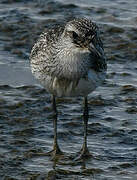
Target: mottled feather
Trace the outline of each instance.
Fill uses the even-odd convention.
[[[81,18],[79,19],[75,19],[67,23],[63,26],[57,26],[54,28],[45,30],[40,36],[38,40],[32,49],[30,57],[31,62],[31,66],[32,72],[35,76],[49,92],[57,96],[77,96],[81,95],[85,96],[91,92],[99,85],[102,83],[105,77],[107,67],[104,53],[103,44],[100,38],[99,34],[99,30],[96,24],[90,20],[85,18]]]

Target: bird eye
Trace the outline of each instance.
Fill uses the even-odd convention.
[[[78,38],[78,34],[76,32],[72,31],[72,35],[74,39]]]

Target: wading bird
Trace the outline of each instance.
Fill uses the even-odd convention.
[[[52,102],[54,113],[54,139],[53,150],[51,151],[52,157],[62,153],[59,147],[57,139],[57,116],[56,101],[56,97],[60,97],[73,96],[71,97],[80,96],[84,96],[84,111],[83,115],[84,123],[84,140],[83,145],[79,153],[79,157],[84,157],[90,155],[87,146],[87,136],[88,114],[88,106],[87,97],[89,93],[96,89],[96,87],[100,86],[104,80],[106,75],[107,65],[102,42],[100,38],[99,29],[95,23],[88,19],[84,18],[77,18],[68,22],[62,26],[57,26],[51,29],[48,29],[43,32],[34,46],[33,46],[30,57],[31,65],[31,69],[33,74],[40,82],[47,91],[52,94]]]

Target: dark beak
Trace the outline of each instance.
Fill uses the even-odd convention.
[[[98,45],[96,45],[96,46],[92,43],[89,44],[89,49],[91,52],[92,53],[98,57],[103,58],[104,58],[104,51],[102,47]]]

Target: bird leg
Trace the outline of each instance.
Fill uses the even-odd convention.
[[[52,105],[54,113],[53,118],[54,118],[53,122],[54,132],[54,139],[53,146],[53,150],[49,151],[51,152],[46,153],[47,155],[51,155],[53,159],[58,155],[62,155],[63,154],[59,147],[57,139],[57,115],[56,102],[55,97],[53,94],[52,101]]]
[[[88,153],[89,155],[89,152],[87,146],[87,133],[88,119],[88,115],[89,117],[88,112],[88,104],[87,97],[85,97],[84,100],[84,111],[83,115],[84,123],[84,140],[83,145],[81,151],[82,154],[85,155]]]
[[[83,114],[84,126],[84,141],[81,149],[79,153],[80,153],[77,158],[74,159],[76,160],[84,158],[91,156],[88,149],[87,144],[87,132],[88,118],[88,106],[87,97],[85,97],[84,100],[84,110]]]
[[[57,139],[57,115],[56,102],[55,97],[53,94],[52,105],[54,113],[54,119],[53,123],[54,129],[54,139],[53,150],[54,152],[55,150],[56,154],[61,154],[61,151],[58,144]]]

